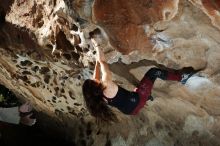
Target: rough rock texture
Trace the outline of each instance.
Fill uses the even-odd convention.
[[[128,145],[149,146],[155,145],[160,146],[181,145],[186,146],[202,145],[211,146],[220,145],[220,79],[220,50],[219,46],[220,34],[220,2],[216,0],[119,0],[46,0],[0,0],[0,82],[13,91],[18,97],[29,100],[33,103],[36,109],[43,112],[60,121],[58,128],[62,129],[68,137],[77,145],[103,145],[124,146]],[[148,104],[137,116],[126,116],[116,111],[120,119],[119,123],[100,127],[94,123],[94,119],[88,114],[82,99],[81,86],[84,79],[91,77],[95,59],[95,53],[90,41],[90,35],[100,29],[99,41],[105,52],[116,82],[126,88],[132,90],[148,69],[153,66],[178,69],[185,67],[191,67],[202,70],[198,73],[204,77],[194,77],[184,86],[176,82],[157,80],[153,90],[153,96],[157,98]]]

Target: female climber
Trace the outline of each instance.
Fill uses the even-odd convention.
[[[88,109],[92,116],[96,117],[96,119],[106,121],[117,121],[117,117],[113,112],[108,105],[115,107],[125,114],[132,115],[136,115],[145,105],[147,100],[152,99],[151,95],[151,91],[153,87],[154,81],[158,78],[165,80],[180,81],[184,84],[191,75],[192,74],[184,74],[184,75],[178,71],[172,71],[164,70],[157,68],[152,68],[148,71],[146,73],[140,82],[139,86],[137,87],[135,91],[129,91],[121,87],[112,81],[112,74],[106,62],[104,54],[94,39],[92,39],[92,43],[97,52],[97,58],[93,78],[85,80],[85,81],[82,87],[82,90],[86,105]],[[101,80],[100,77],[100,68],[101,70]]]

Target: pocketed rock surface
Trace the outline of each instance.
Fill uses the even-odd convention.
[[[37,111],[45,113],[52,118],[57,119],[60,126],[53,126],[64,132],[66,136],[77,145],[86,145],[103,146],[107,145],[118,146],[169,146],[173,145],[184,146],[194,146],[198,145],[213,146],[220,145],[220,57],[220,2],[216,0],[129,0],[46,0],[1,0],[0,7],[0,83],[14,92],[19,98],[31,101]],[[148,69],[154,66],[165,68],[181,69],[185,67],[193,67],[201,77],[192,77],[185,86],[177,82],[156,80],[152,93],[155,98],[153,102],[149,101],[145,107],[137,116],[125,116],[115,109],[120,121],[111,125],[97,125],[86,109],[82,96],[81,87],[84,80],[92,76],[95,63],[95,51],[91,44],[90,38],[92,33],[100,32],[98,36],[98,41],[103,49],[113,74],[113,80],[126,89],[133,90]],[[49,126],[54,121],[47,121]]]

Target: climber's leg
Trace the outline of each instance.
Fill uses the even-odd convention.
[[[181,78],[181,73],[179,71],[173,70],[165,70],[157,68],[152,68],[145,74],[145,78],[146,77],[153,81],[153,82],[158,78],[159,78],[163,80],[168,80],[177,81],[181,81],[182,77]]]

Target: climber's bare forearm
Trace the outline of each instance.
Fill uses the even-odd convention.
[[[105,82],[112,81],[112,74],[107,63],[104,61],[100,61],[100,64],[102,76],[102,81]]]
[[[111,81],[112,83],[112,80],[111,71],[110,71],[107,63],[106,62],[105,56],[103,51],[102,50],[99,46],[95,39],[91,39],[93,47],[94,47],[97,53],[96,59],[100,64],[101,74],[102,74],[101,78],[103,82],[107,82]]]
[[[93,75],[93,79],[100,80],[100,64],[97,60],[96,63]]]

